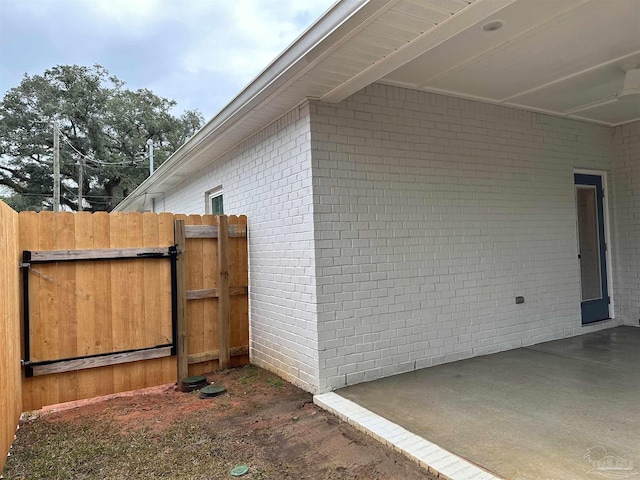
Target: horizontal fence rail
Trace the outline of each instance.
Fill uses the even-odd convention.
[[[185,225],[185,238],[218,238],[218,226],[214,225]],[[246,237],[246,225],[232,224],[234,225],[228,225],[227,230],[227,236],[230,238],[239,238]]]
[[[36,364],[31,362],[30,366],[32,372],[31,376],[51,374],[99,367],[139,361],[165,357],[172,355],[173,345],[164,345],[126,352],[121,352],[109,354],[101,354],[73,359],[40,362]]]
[[[65,261],[83,261],[114,260],[144,258],[157,258],[168,257],[173,253],[166,248],[137,248],[119,249],[115,248],[113,249],[75,250],[32,251],[25,251],[23,254],[23,261],[25,264],[34,263],[45,263]]]

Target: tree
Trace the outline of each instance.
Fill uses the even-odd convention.
[[[72,65],[55,67],[45,71],[43,75],[24,76],[20,84],[7,92],[0,104],[0,183],[10,190],[6,201],[16,208],[37,210],[51,209],[53,196],[53,122],[57,122],[60,129],[61,208],[78,210],[78,180],[81,168],[83,172],[83,209],[92,211],[110,210],[149,175],[149,160],[145,154],[147,140],[152,138],[154,145],[154,164],[159,165],[201,127],[204,119],[199,111],[186,111],[178,117],[170,113],[177,103],[158,96],[146,89],[133,91],[124,88],[124,83],[99,65],[89,67]]]

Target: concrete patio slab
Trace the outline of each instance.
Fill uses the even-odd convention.
[[[561,480],[599,477],[604,478],[637,478],[640,464],[640,328],[619,327],[586,335],[433,367],[341,389],[338,395],[353,402],[456,456],[481,466],[499,477],[516,480]],[[448,457],[444,462],[462,471],[465,466]],[[356,413],[351,405],[347,410]],[[382,430],[375,428],[378,437]]]
[[[414,434],[394,423],[332,392],[314,396],[314,403],[326,410],[338,416],[353,426],[403,454],[430,471],[450,480],[499,480],[498,478],[465,460]]]

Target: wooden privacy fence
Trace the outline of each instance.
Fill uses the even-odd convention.
[[[22,411],[20,331],[19,274],[17,263],[19,257],[18,234],[18,214],[0,201],[0,473],[5,465],[6,455],[13,440],[15,429]]]
[[[22,382],[23,410],[35,409],[45,405],[168,383],[183,377],[248,363],[248,287],[246,217],[197,216],[145,213],[83,213],[21,212],[19,216],[19,246],[23,252],[22,266],[24,291],[22,349],[25,375]]]

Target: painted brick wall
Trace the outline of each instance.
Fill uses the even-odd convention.
[[[311,106],[311,143],[313,160],[321,391],[433,365],[584,333],[617,324],[616,320],[589,327],[581,327],[573,168],[611,170],[612,132],[609,128],[477,102],[375,84],[336,105],[313,102]],[[525,304],[516,306],[514,296],[525,296]]]
[[[165,196],[165,210],[174,212],[203,214],[205,209],[204,193],[221,185],[224,190],[224,208],[226,214],[247,214],[249,227],[250,321],[252,362],[277,372],[285,378],[309,390],[315,390],[318,376],[318,359],[316,317],[315,263],[313,253],[313,224],[310,143],[309,108],[306,104],[297,108],[246,141],[214,163],[191,177]]]
[[[617,311],[626,324],[638,326],[640,318],[640,121],[615,128],[614,143],[614,167],[613,171],[614,185],[616,225],[616,243],[619,267],[618,271],[620,287],[615,295]]]

